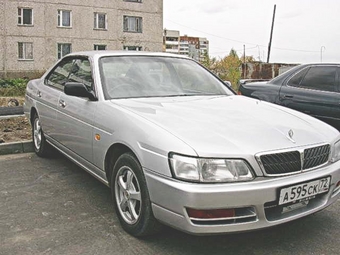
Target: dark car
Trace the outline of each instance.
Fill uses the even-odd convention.
[[[267,82],[249,83],[241,84],[239,88],[239,94],[270,102],[297,110],[315,117],[335,127],[340,130],[340,64],[307,64],[297,66]]]

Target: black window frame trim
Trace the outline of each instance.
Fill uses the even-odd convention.
[[[339,81],[340,75],[340,65],[334,64],[324,64],[320,65],[307,65],[304,67],[298,70],[289,76],[282,85],[283,86],[289,87],[297,89],[307,90],[319,92],[321,92],[335,94],[333,93],[338,94],[340,93],[340,79]],[[309,69],[312,67],[324,67],[327,66],[336,67],[335,82],[334,87],[335,85],[335,91],[320,90],[311,88],[290,85],[288,84],[292,77],[299,73],[307,68]],[[301,81],[302,81],[309,70],[308,70]]]
[[[70,56],[67,56],[63,58],[61,58],[49,72],[45,75],[44,80],[44,85],[49,86],[47,87],[53,88],[60,91],[64,93],[64,90],[52,85],[48,84],[47,81],[50,76],[60,64],[69,60],[70,59],[72,59],[72,68],[76,59],[88,60],[90,64],[91,70],[91,74],[93,82],[92,90],[94,93],[95,97],[99,98],[98,97],[97,92],[97,88],[95,79],[94,70],[94,64],[92,58],[88,56],[80,55],[74,55]],[[69,76],[71,74],[68,74],[68,78]]]

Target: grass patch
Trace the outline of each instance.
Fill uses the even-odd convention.
[[[16,79],[0,79],[0,95],[3,96],[7,97],[12,96],[21,96],[21,97],[25,95],[25,91],[27,83],[28,83],[28,79],[23,79],[20,78]]]

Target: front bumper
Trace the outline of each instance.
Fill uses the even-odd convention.
[[[150,171],[144,169],[153,210],[154,216],[160,221],[182,231],[194,234],[207,234],[237,232],[260,229],[273,226],[303,217],[321,210],[335,202],[340,195],[340,188],[335,188],[340,180],[340,161],[312,171],[290,176],[270,178],[271,177],[262,177],[250,182],[219,184],[201,184],[187,183],[157,175]],[[284,187],[322,178],[327,176],[331,176],[331,184],[328,192],[317,196],[309,202],[308,206],[297,207],[284,213],[276,206],[278,199],[280,189]],[[202,210],[223,209],[227,209],[234,208],[241,215],[232,220],[203,220],[198,221],[189,217],[186,208],[190,208]]]

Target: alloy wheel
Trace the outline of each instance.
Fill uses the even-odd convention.
[[[122,166],[118,171],[115,181],[115,197],[118,209],[121,215],[125,222],[131,225],[136,223],[139,219],[141,215],[141,211],[142,203],[140,186],[137,178],[132,169],[127,166]]]
[[[42,132],[40,124],[39,118],[36,118],[34,121],[34,125],[33,136],[35,148],[38,150],[40,149],[42,138]]]

